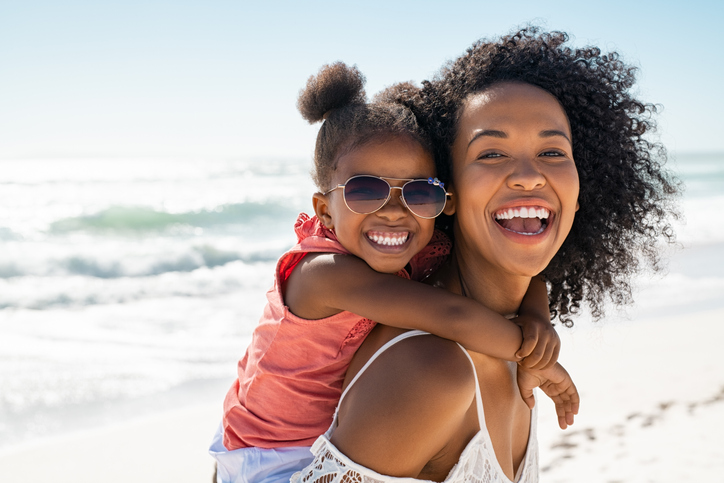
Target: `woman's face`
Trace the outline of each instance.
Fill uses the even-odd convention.
[[[456,245],[462,263],[477,263],[480,268],[499,270],[515,275],[534,276],[543,270],[558,250],[569,232],[578,206],[579,180],[572,153],[571,132],[567,117],[556,98],[544,90],[529,84],[505,82],[495,85],[482,92],[471,95],[464,104],[453,148],[452,202],[446,212],[456,214]]]

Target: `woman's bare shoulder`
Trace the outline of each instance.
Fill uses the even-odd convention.
[[[378,472],[394,476],[416,476],[455,434],[474,400],[475,392],[474,372],[466,355],[456,343],[430,335],[409,337],[387,349],[371,364],[346,395],[339,412],[339,425],[332,438],[332,442],[351,459]]]

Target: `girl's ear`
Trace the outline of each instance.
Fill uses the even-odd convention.
[[[443,213],[447,215],[453,215],[456,210],[456,205],[453,187],[451,185],[447,190],[450,194],[447,198],[446,204]]]
[[[313,200],[312,200],[314,212],[322,224],[328,229],[333,230],[334,226],[332,215],[330,209],[330,203],[327,195],[318,192],[313,195]]]

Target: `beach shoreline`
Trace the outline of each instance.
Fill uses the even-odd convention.
[[[579,326],[571,330],[560,329],[563,347],[561,360],[577,382],[582,398],[581,411],[574,426],[565,431],[558,430],[552,405],[544,396],[540,397],[538,430],[540,451],[541,482],[561,483],[576,482],[583,478],[590,482],[633,481],[686,481],[724,473],[724,459],[720,456],[724,443],[724,372],[718,354],[719,341],[724,337],[724,307],[685,315]],[[98,480],[99,475],[111,483],[173,481],[179,483],[211,480],[213,461],[206,451],[220,416],[219,401],[146,415],[132,420],[33,441],[0,450],[0,481],[46,481],[84,483]]]

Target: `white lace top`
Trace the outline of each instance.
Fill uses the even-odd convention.
[[[337,415],[335,411],[334,421],[326,433],[318,438],[311,449],[315,457],[312,463],[292,476],[290,483],[419,483],[423,480],[385,476],[356,463],[340,452],[329,440],[337,426]],[[443,483],[512,483],[503,471],[495,455],[490,436],[486,427],[479,383],[473,362],[466,350],[460,346],[470,361],[475,375],[477,413],[479,421],[480,430],[470,441],[461,454],[459,461],[451,470]],[[537,404],[531,415],[531,425],[526,453],[515,477],[515,483],[538,483],[538,449],[536,433]],[[379,355],[393,345],[409,337],[428,334],[421,331],[408,331],[391,340],[376,352],[354,378],[341,396],[337,411],[342,400],[360,376]]]

